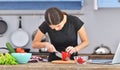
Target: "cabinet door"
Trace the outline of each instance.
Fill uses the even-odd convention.
[[[50,7],[57,7],[61,9],[68,10],[80,10],[82,8],[84,0],[0,0],[0,10],[45,10],[49,8]]]
[[[111,7],[115,8],[120,7],[120,0],[98,0],[98,7],[102,8],[106,8],[104,7],[109,8],[113,8]]]

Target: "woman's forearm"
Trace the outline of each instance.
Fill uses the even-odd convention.
[[[47,42],[33,42],[32,45],[33,48],[41,48],[45,47],[45,43]]]
[[[81,50],[89,45],[89,41],[85,41],[87,42],[83,42],[76,46],[75,48],[77,52]]]

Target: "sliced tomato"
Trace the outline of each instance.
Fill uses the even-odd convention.
[[[78,58],[77,62],[80,64],[82,64],[86,61],[82,60],[84,59],[80,57],[81,58]]]

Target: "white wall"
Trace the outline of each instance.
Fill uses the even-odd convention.
[[[101,8],[97,10],[94,10],[94,4],[93,0],[85,0],[85,3],[83,8],[81,9],[83,10],[77,11],[65,11],[69,13],[73,13],[75,16],[76,15],[82,19],[85,23],[86,30],[88,34],[88,36],[90,40],[90,45],[86,48],[80,51],[80,53],[93,53],[95,47],[100,46],[102,44],[107,45],[105,46],[109,46],[112,51],[112,53],[114,53],[117,47],[120,40],[120,35],[119,31],[120,27],[119,29],[120,23],[119,25],[120,21],[119,19],[120,17],[120,13],[119,15],[120,9],[118,8],[114,9],[110,9],[106,8],[102,9]],[[34,51],[38,51],[38,49],[33,49],[31,46],[32,39],[31,41],[31,39],[33,31],[37,28],[44,19],[43,15],[22,15],[23,19],[22,21],[23,29],[27,31],[29,33],[30,37],[30,41],[26,47],[27,48],[31,48],[33,52]],[[8,24],[8,28],[7,32],[2,36],[4,37],[0,37],[0,46],[5,47],[5,43],[8,41],[10,41],[9,38],[10,38],[10,34],[16,30],[17,30],[18,24],[18,15],[9,15],[3,14],[5,15],[1,15],[0,17],[4,17],[3,18]],[[80,13],[85,14],[83,15],[77,15]],[[78,12],[77,13],[74,14],[74,13],[74,12]],[[13,12],[12,14],[14,14]]]
[[[85,4],[84,8],[80,11],[84,12],[85,15],[81,16],[81,18],[85,23],[85,25],[87,29],[88,35],[90,40],[90,44],[89,47],[88,47],[80,52],[82,53],[86,53],[84,52],[92,53],[95,47],[100,46],[102,44],[106,45],[106,46],[110,47],[110,48],[112,51],[113,54],[115,52],[119,42],[120,42],[120,31],[119,33],[120,26],[119,28],[120,24],[119,25],[120,21],[119,19],[120,17],[120,8],[100,8],[97,10],[92,9],[94,8],[93,2],[94,4],[93,0],[84,0],[86,1]]]

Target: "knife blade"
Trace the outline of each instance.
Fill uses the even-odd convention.
[[[58,50],[56,53],[55,51],[55,55],[60,58],[62,59],[62,52],[61,54]],[[71,59],[67,57],[65,60],[69,60]]]
[[[60,58],[62,58],[62,54],[61,53],[57,51],[56,53],[55,51],[55,55]]]

